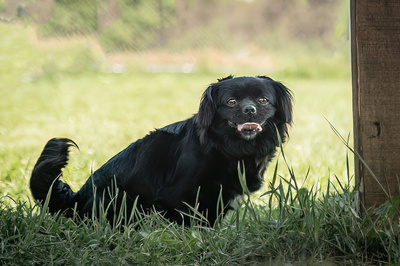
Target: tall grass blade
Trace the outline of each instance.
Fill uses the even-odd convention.
[[[350,145],[346,141],[341,135],[338,131],[326,117],[325,119],[328,123],[333,131],[336,135],[342,142],[360,161],[365,167],[373,178],[378,184],[387,197],[390,198],[390,194],[388,192],[383,186],[377,177],[365,161],[357,151],[350,147]]]
[[[245,195],[246,194],[248,197],[250,194],[250,192],[247,185],[245,169],[245,165],[243,160],[238,162],[237,171],[238,169],[238,176],[241,187]]]
[[[243,200],[245,206],[242,219],[244,219],[248,211],[251,215],[254,220],[258,221],[259,219],[252,201],[251,200],[251,195],[250,191],[247,186],[245,167],[244,161],[240,161],[239,163],[238,161],[238,176],[240,183],[242,189],[245,196],[246,196],[246,200]]]

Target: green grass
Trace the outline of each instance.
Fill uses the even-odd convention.
[[[289,167],[290,176],[285,178],[278,175],[279,169],[276,164],[277,170],[268,183],[268,190],[257,204],[245,195],[243,207],[231,213],[213,228],[199,226],[185,227],[170,223],[157,214],[136,217],[135,223],[126,226],[117,219],[113,228],[101,217],[92,221],[76,221],[57,215],[50,215],[41,208],[36,207],[31,201],[13,202],[14,207],[10,207],[10,199],[2,198],[0,213],[0,225],[1,245],[0,260],[6,264],[103,264],[107,265],[117,263],[122,265],[131,264],[200,264],[281,265],[287,263],[298,265],[321,264],[325,265],[346,264],[398,264],[400,252],[398,229],[392,222],[393,214],[388,207],[376,209],[373,216],[367,215],[361,217],[357,214],[350,180],[344,183],[340,182],[329,182],[327,187],[323,189],[301,187],[296,173]]]
[[[352,131],[351,89],[348,65],[336,55],[324,55],[324,59],[307,59],[305,55],[295,58],[273,56],[276,67],[273,73],[265,73],[263,64],[241,65],[214,64],[207,55],[193,73],[151,73],[135,61],[126,60],[125,71],[119,74],[111,73],[107,58],[99,52],[90,40],[77,40],[55,45],[41,43],[32,38],[32,28],[0,24],[0,42],[0,206],[0,263],[11,264],[201,264],[306,264],[321,263],[328,264],[399,263],[399,230],[390,221],[397,203],[395,198],[384,206],[375,210],[374,215],[358,216],[353,201],[352,155],[347,155],[347,148],[335,134],[327,120],[346,138]],[[201,94],[210,83],[228,74],[245,75],[265,74],[283,82],[292,89],[295,96],[294,121],[289,142],[284,146],[285,160],[280,154],[270,166],[265,177],[265,186],[249,199],[245,196],[242,208],[230,214],[214,229],[197,226],[186,228],[169,223],[156,214],[139,218],[140,229],[134,230],[135,223],[120,231],[101,220],[80,222],[55,215],[50,215],[34,204],[29,191],[29,179],[32,168],[46,141],[55,136],[72,138],[78,143],[81,151],[73,151],[70,164],[65,173],[65,180],[77,191],[84,182],[92,169],[96,169],[117,152],[155,128],[189,117],[197,111]]]

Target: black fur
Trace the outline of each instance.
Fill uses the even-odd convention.
[[[164,216],[172,221],[188,223],[186,216],[180,213],[190,213],[190,206],[194,207],[198,202],[197,210],[204,214],[212,226],[218,215],[232,209],[235,198],[244,194],[238,178],[238,161],[244,161],[247,186],[251,192],[258,190],[262,185],[265,168],[274,155],[280,140],[285,141],[288,135],[288,127],[292,121],[292,96],[290,90],[280,83],[264,76],[252,77],[236,77],[230,76],[210,85],[203,94],[198,113],[186,120],[172,124],[152,132],[133,143],[112,158],[90,176],[86,183],[78,192],[74,193],[67,184],[58,179],[67,163],[69,146],[78,146],[71,140],[63,138],[51,139],[46,145],[33,170],[30,185],[34,198],[43,202],[46,198],[47,193],[52,186],[49,208],[51,212],[63,211],[70,217],[74,206],[80,216],[92,216],[94,203],[98,206],[102,204],[106,207],[111,202],[110,188],[125,192],[128,208],[132,208],[136,199],[139,209],[145,212],[152,210],[161,211]],[[119,196],[113,205],[118,209],[123,196]],[[217,208],[218,200],[221,194],[224,208]],[[107,216],[110,221],[115,210],[110,209]]]

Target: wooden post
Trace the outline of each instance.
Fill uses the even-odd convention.
[[[356,184],[358,188],[361,200],[367,208],[384,203],[390,196],[400,196],[400,64],[400,0],[351,0],[352,64],[353,95],[354,135],[355,149],[365,161],[376,177],[376,179],[357,157],[355,161]]]

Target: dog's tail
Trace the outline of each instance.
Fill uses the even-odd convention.
[[[66,215],[71,216],[75,201],[75,194],[71,189],[69,185],[61,181],[60,178],[62,175],[62,169],[68,164],[69,152],[69,148],[73,146],[79,149],[79,148],[75,142],[66,138],[53,138],[46,144],[32,172],[30,183],[31,192],[34,198],[44,204],[48,195],[50,196],[50,200],[48,202],[48,207],[50,212],[55,213],[59,211],[62,212],[67,210]]]

